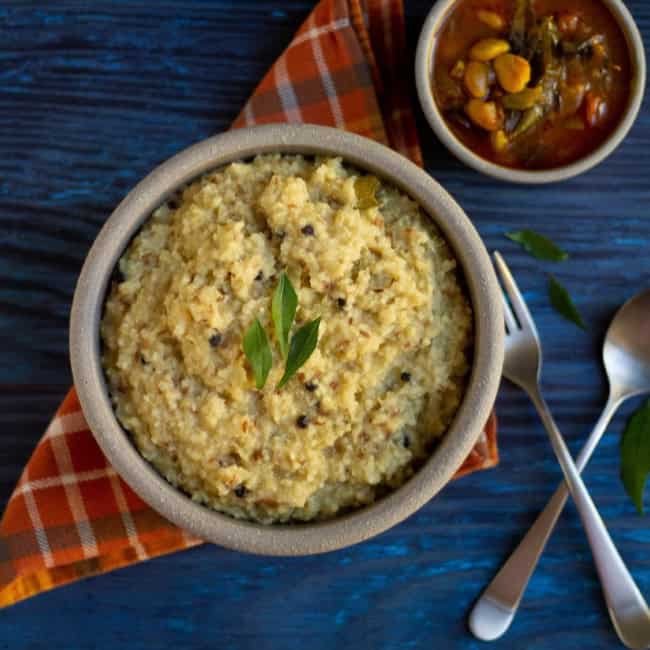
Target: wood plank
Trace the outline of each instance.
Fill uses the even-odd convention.
[[[227,128],[242,104],[313,5],[306,1],[145,0],[28,2],[5,0],[0,7],[0,472],[0,501],[5,502],[34,446],[70,382],[66,323],[77,274],[92,240],[115,205],[153,166],[195,141]],[[560,475],[532,406],[517,390],[505,385],[498,401],[502,457],[500,468],[455,482],[409,520],[369,542],[326,556],[294,559],[257,558],[207,546],[85,581],[0,612],[0,648],[103,648],[284,648],[478,648],[464,626],[468,608],[552,491]],[[500,184],[465,168],[441,146],[418,114],[427,170],[453,194],[471,217],[490,249],[500,248],[512,266],[539,325],[545,348],[544,383],[550,405],[575,452],[605,400],[606,385],[599,362],[601,338],[617,305],[649,282],[648,244],[650,240],[648,161],[650,111],[647,101],[628,139],[606,162],[588,174],[556,186],[537,188]],[[605,612],[586,543],[573,507],[569,507],[532,582],[519,618],[499,647],[537,649],[612,648],[616,642]],[[636,515],[618,480],[617,438],[632,404],[617,417],[586,473],[588,485],[643,591],[650,594],[647,522]],[[571,261],[558,267],[533,261],[503,237],[504,231],[529,226],[548,233],[572,253]],[[545,275],[555,271],[572,292],[590,327],[587,334],[560,320],[547,303]],[[409,41],[412,48],[432,0],[406,0]],[[650,2],[628,1],[646,40],[650,39]]]

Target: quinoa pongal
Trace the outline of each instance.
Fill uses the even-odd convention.
[[[472,335],[472,313],[459,281],[456,260],[444,239],[416,203],[395,188],[345,165],[339,158],[311,159],[296,155],[267,154],[248,162],[234,163],[202,177],[155,211],[123,254],[108,294],[101,326],[103,362],[116,415],[142,454],[167,480],[203,504],[236,517],[267,523],[330,518],[343,510],[362,506],[403,483],[425,459],[448,427],[460,403],[465,386]],[[320,318],[317,347],[293,377],[278,389],[285,368],[273,332],[270,303],[281,274],[286,273],[299,297],[295,328]],[[274,360],[265,387],[259,390],[241,341],[256,318],[269,335]]]

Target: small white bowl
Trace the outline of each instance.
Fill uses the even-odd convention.
[[[493,163],[478,155],[462,143],[447,126],[435,102],[431,85],[434,55],[439,33],[458,0],[437,0],[424,22],[418,41],[415,63],[415,78],[420,103],[427,120],[441,142],[461,161],[480,172],[498,179],[518,183],[543,184],[565,180],[589,170],[610,155],[626,136],[636,118],[643,99],[646,79],[646,61],[643,43],[637,26],[632,16],[621,0],[601,0],[619,26],[625,38],[629,53],[631,68],[631,84],[628,105],[620,122],[607,139],[596,149],[586,156],[570,164],[546,170],[530,171],[509,168]]]

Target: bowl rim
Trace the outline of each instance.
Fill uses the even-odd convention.
[[[274,124],[230,131],[196,143],[158,166],[129,192],[102,227],[89,252],[77,282],[70,317],[70,356],[74,381],[82,409],[94,437],[117,472],[144,501],[169,520],[198,537],[236,550],[269,555],[304,555],[329,551],[360,542],[389,528],[413,513],[439,491],[469,454],[484,427],[495,400],[502,370],[504,329],[500,293],[487,251],[468,217],[446,191],[424,171],[399,154],[371,140],[336,129],[311,125]],[[262,153],[275,153],[340,156],[351,165],[374,173],[408,193],[430,214],[452,247],[462,268],[474,312],[475,337],[474,356],[467,390],[452,425],[427,463],[403,486],[370,506],[318,523],[263,525],[236,519],[203,506],[172,486],[142,457],[116,419],[105,384],[100,355],[99,325],[106,293],[115,264],[141,225],[172,191],[212,169]]]
[[[431,69],[438,32],[459,0],[438,0],[430,10],[423,24],[417,44],[415,60],[415,76],[418,98],[426,119],[438,138],[452,154],[471,168],[498,180],[527,184],[543,184],[557,182],[569,179],[585,172],[596,166],[612,153],[624,139],[635,121],[643,101],[646,81],[646,63],[645,52],[641,35],[634,19],[622,0],[600,0],[610,12],[619,26],[627,44],[631,67],[631,80],[630,95],[623,117],[607,139],[591,153],[570,164],[546,170],[522,170],[505,167],[487,160],[475,153],[460,141],[447,126],[436,104],[430,84]]]

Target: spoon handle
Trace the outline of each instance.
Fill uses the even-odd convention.
[[[538,390],[532,390],[530,396],[537,409],[544,424],[587,535],[611,619],[618,635],[623,644],[630,648],[650,648],[650,614],[647,605],[614,544],[600,515],[584,484],[562,437],[553,419],[546,403]]]
[[[495,640],[507,631],[516,613],[527,586],[567,500],[569,493],[564,480],[558,487],[546,506],[479,598],[470,613],[469,622],[470,629],[476,637],[486,641]],[[606,405],[576,460],[577,470],[583,471],[622,400],[610,395]]]

